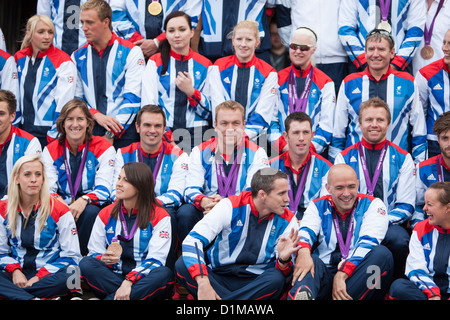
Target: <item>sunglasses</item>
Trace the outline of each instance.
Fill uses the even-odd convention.
[[[301,45],[293,43],[292,43],[288,46],[294,51],[295,51],[299,49],[300,51],[305,52],[309,51],[311,49],[312,45]]]
[[[385,37],[386,37],[392,42],[394,41],[392,36],[391,33],[383,29],[374,29],[366,36],[366,40],[371,36],[375,34],[379,34]]]

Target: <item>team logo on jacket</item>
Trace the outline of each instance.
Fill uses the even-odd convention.
[[[18,75],[17,72],[13,72],[12,75],[12,79],[18,79]]]
[[[138,59],[138,60],[137,64],[141,66],[145,65],[145,63],[144,59]]]
[[[73,76],[69,76],[68,79],[68,83],[73,83],[74,79],[74,77]]]
[[[385,209],[381,208],[378,208],[378,213],[382,215],[386,215],[386,213]]]
[[[169,232],[164,230],[162,231],[160,231],[159,236],[160,238],[167,239],[169,238]]]
[[[77,235],[77,231],[76,227],[73,227],[71,230],[71,234],[73,235]]]

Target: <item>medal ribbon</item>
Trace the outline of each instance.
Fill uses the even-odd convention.
[[[387,23],[389,12],[390,4],[390,0],[379,0],[380,4],[380,14],[381,12],[382,21],[386,21]]]
[[[242,156],[244,148],[244,142],[241,147],[238,148],[237,154],[234,160],[231,168],[229,172],[228,177],[226,175],[223,167],[223,163],[219,163],[216,159],[216,166],[218,185],[218,189],[219,195],[223,197],[227,197],[236,194],[236,187],[240,163]]]
[[[367,194],[369,195],[373,195],[374,190],[376,186],[377,181],[382,169],[382,165],[386,154],[387,148],[388,143],[386,142],[381,151],[372,180],[370,178],[364,154],[364,151],[362,143],[360,143],[359,152],[360,156],[362,160],[361,163],[365,178],[367,187]]]
[[[139,221],[138,217],[136,217],[136,219],[134,223],[130,232],[128,230],[127,224],[125,220],[125,217],[123,212],[122,205],[120,206],[119,215],[119,219],[121,223],[123,236],[121,235],[116,236],[112,241],[113,242],[118,241],[114,239],[118,239],[122,241],[128,241],[132,239],[136,233]],[[133,210],[134,209],[130,210],[133,211]]]
[[[298,185],[297,191],[295,197],[294,199],[294,197],[292,188],[289,188],[288,194],[290,199],[290,205],[289,203],[290,210],[294,212],[297,211],[300,200],[305,188],[306,180],[307,174],[308,176],[309,168],[311,163],[311,159],[307,161],[307,162],[302,170],[303,173]],[[291,186],[291,183],[289,175],[288,176],[289,185]]]
[[[164,155],[165,147],[164,143],[162,143],[162,149],[157,158],[157,162],[156,163],[153,172],[152,171],[154,183],[156,184],[156,178],[157,176],[162,163],[162,159]],[[138,153],[137,151],[138,158],[138,162],[143,162],[143,153],[139,144]]]
[[[437,161],[437,169],[438,181],[440,182],[444,182],[444,177],[443,172],[442,165],[441,161],[442,159],[441,155],[439,155]]]
[[[66,144],[64,144],[63,149],[63,155],[66,175],[69,188],[71,195],[71,199],[72,203],[74,201],[80,185],[81,183],[83,173],[87,157],[89,146],[89,141],[84,148],[83,150],[83,154],[79,169],[76,177],[75,184],[75,185],[72,184],[72,180],[71,176],[70,167],[67,157],[67,149]]]
[[[293,70],[294,66],[292,66],[291,69],[288,80],[288,88],[289,108],[289,112],[292,113],[296,111],[301,111],[305,112],[307,106],[307,102],[312,85],[313,70],[313,66],[310,66],[310,70],[306,80],[304,90],[299,98],[297,94],[297,89],[294,72]]]
[[[340,229],[338,218],[337,215],[339,214],[333,209],[332,208],[332,213],[333,223],[335,227],[336,231],[336,236],[338,241],[341,254],[342,258],[345,259],[347,258],[350,250],[351,244],[351,239],[353,234],[354,226],[353,218],[357,205],[358,202],[356,201],[353,208],[351,212],[350,223],[349,229],[347,232],[345,244],[344,242],[342,233]]]
[[[440,0],[438,7],[435,14],[433,18],[429,30],[426,24],[425,23],[424,34],[425,45],[430,45],[435,20],[442,7],[445,0]]]

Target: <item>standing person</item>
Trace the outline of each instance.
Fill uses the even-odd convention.
[[[193,51],[190,47],[190,41],[194,34],[191,19],[186,13],[179,11],[174,11],[165,18],[164,29],[166,33],[166,39],[160,45],[160,52],[152,56],[148,61],[142,80],[142,105],[151,104],[161,106],[166,113],[168,137],[176,143],[182,149],[190,152],[193,147],[203,141],[203,134],[210,127],[211,111],[210,102],[203,92],[209,67],[211,63],[208,59]]]
[[[10,91],[0,89],[0,199],[6,197],[8,184],[9,183],[13,167],[16,161],[24,155],[41,153],[42,149],[38,139],[25,131],[12,125],[16,115],[17,102],[14,94]]]
[[[92,135],[94,120],[85,102],[78,99],[73,99],[64,106],[57,121],[57,127],[60,137],[44,148],[43,158],[51,192],[57,193],[68,206],[75,219],[79,233],[81,251],[84,256],[87,252],[87,246],[92,227],[101,208],[109,199],[113,183],[115,156],[115,148],[103,138]]]
[[[197,28],[198,19],[202,9],[202,0],[192,0],[188,1],[182,0],[117,0],[110,0],[110,4],[113,11],[113,30],[120,36],[132,42],[141,48],[146,59],[156,53],[160,44],[165,38],[163,24],[167,16],[174,11],[182,11],[191,17],[193,29]]]
[[[424,195],[427,189],[435,182],[445,182],[450,181],[450,110],[438,117],[433,127],[433,131],[436,136],[441,152],[437,155],[429,158],[419,163],[416,167],[416,177],[415,179],[416,195],[415,211],[411,220],[411,226],[414,227],[419,222],[426,219],[426,218],[423,208],[425,204]]]
[[[166,126],[166,120],[164,111],[158,106],[154,105],[146,105],[141,108],[136,117],[136,127],[140,137],[140,141],[117,150],[114,177],[113,181],[117,181],[119,175],[122,168],[125,163],[134,162],[141,162],[147,164],[152,171],[155,188],[154,191],[158,200],[159,200],[170,215],[172,227],[172,245],[166,265],[173,269],[176,258],[178,241],[177,236],[176,217],[176,213],[183,202],[183,197],[189,160],[189,155],[166,140],[164,134]],[[115,186],[110,197],[115,201],[116,195]]]
[[[307,27],[315,31],[317,35],[317,46],[314,53],[314,57],[315,67],[321,70],[331,78],[335,85],[335,94],[337,95],[341,82],[348,73],[348,59],[347,54],[338,36],[338,25],[339,9],[343,0],[276,0],[277,25],[284,44],[288,48],[293,33],[296,29],[302,26]]]
[[[414,79],[409,73],[395,70],[391,67],[390,62],[395,55],[394,41],[391,34],[382,29],[373,29],[366,38],[365,53],[368,66],[361,72],[350,74],[343,81],[337,98],[332,141],[328,158],[333,162],[337,154],[349,146],[361,140],[361,131],[358,121],[359,108],[361,103],[373,97],[379,97],[389,105],[392,117],[392,123],[387,133],[387,139],[412,155],[413,160],[417,163],[425,159],[427,146],[425,118],[418,91],[414,83]]]
[[[265,167],[254,174],[251,184],[251,191],[246,191],[222,200],[197,224],[184,241],[182,255],[176,262],[177,280],[199,300],[258,300],[279,299],[285,291],[287,278],[292,270],[291,255],[297,250],[298,236],[298,222],[294,215],[287,208],[289,187],[286,175],[281,171]],[[203,250],[210,244],[212,244],[207,253],[208,264]]]
[[[282,70],[278,74],[278,79],[280,98],[277,107],[278,116],[272,121],[270,131],[270,140],[275,142],[275,148],[284,152],[288,149],[284,137],[280,135],[285,131],[284,122],[287,116],[291,113],[297,111],[301,111],[307,113],[312,119],[314,135],[313,143],[314,149],[318,154],[324,154],[330,145],[333,132],[333,124],[336,98],[335,91],[335,83],[323,72],[312,65],[313,60],[317,46],[317,36],[312,29],[305,27],[298,27],[292,34],[289,49],[290,58],[292,65]]]
[[[76,266],[81,259],[75,222],[67,206],[50,196],[44,166],[38,154],[22,156],[14,166],[8,190],[8,200],[0,201],[0,295],[3,299],[18,300],[45,299],[57,298],[69,294],[68,279],[72,274],[66,269],[70,266]],[[72,288],[78,292],[81,288]]]
[[[332,164],[327,160],[311,150],[311,145],[314,135],[311,118],[305,112],[293,112],[286,117],[285,124],[285,131],[283,136],[288,146],[288,150],[277,157],[271,158],[269,161],[271,167],[281,170],[287,174],[290,185],[289,198],[289,209],[295,214],[297,219],[301,221],[305,210],[308,206],[310,202],[326,193],[325,184],[327,180],[327,175]]]
[[[311,299],[357,300],[362,299],[383,299],[391,282],[393,261],[391,252],[385,247],[380,244],[387,230],[389,221],[387,217],[385,205],[381,199],[358,193],[359,182],[354,169],[345,164],[336,164],[329,171],[326,187],[330,194],[313,201],[306,210],[299,231],[300,239],[292,282],[293,286],[288,295],[288,299],[300,300]],[[375,268],[380,276],[375,283],[368,278],[372,275],[368,268]]]
[[[403,300],[446,300],[450,299],[450,288],[449,283],[450,273],[448,268],[449,264],[450,250],[449,241],[450,219],[450,182],[435,182],[429,187],[425,193],[425,203],[424,210],[429,217],[425,220],[420,222],[414,227],[410,243],[410,252],[407,259],[405,273],[408,279],[398,279],[391,285],[390,292],[390,297],[394,299]]]
[[[365,51],[365,40],[368,34],[374,29],[380,29],[385,30],[392,35],[395,45],[391,65],[395,70],[412,72],[412,58],[418,53],[417,49],[423,36],[426,17],[425,13],[427,9],[425,1],[419,0],[394,1],[390,0],[348,0],[341,3],[338,22],[339,26],[339,36],[342,43],[352,64],[353,70],[357,72],[363,71],[368,61],[367,53]]]
[[[108,300],[129,300],[162,299],[171,293],[174,280],[174,276],[171,270],[164,265],[170,248],[172,234],[170,216],[157,199],[155,194],[152,173],[149,167],[144,163],[130,162],[123,166],[116,184],[116,191],[117,201],[104,208],[96,219],[94,227],[89,243],[89,255],[80,262],[82,275],[94,292],[97,297]]]
[[[433,131],[433,127],[436,120],[440,115],[450,110],[450,85],[448,81],[450,77],[450,27],[445,34],[442,45],[442,50],[444,57],[420,69],[416,76],[415,81],[423,107],[425,112],[427,133],[428,153],[429,158],[439,154],[440,152],[436,134]]]
[[[244,106],[246,126],[245,131],[249,138],[254,141],[267,130],[276,111],[276,105],[278,97],[278,78],[275,69],[269,64],[263,60],[256,57],[255,51],[261,42],[259,34],[258,22],[250,20],[245,20],[240,22],[234,27],[232,35],[232,43],[235,54],[218,59],[210,69],[208,78],[209,94],[211,98],[212,115],[215,120],[215,108],[224,101],[232,100],[237,102]]]
[[[375,97],[363,102],[359,109],[359,123],[362,133],[362,137],[360,141],[342,151],[335,159],[335,164],[344,163],[351,166],[355,171],[360,184],[358,192],[380,198],[386,204],[389,221],[389,227],[382,242],[392,252],[394,260],[394,277],[397,278],[402,276],[405,263],[408,252],[408,245],[410,236],[406,228],[414,210],[416,194],[414,186],[415,176],[415,167],[411,155],[387,139],[386,135],[391,122],[391,114],[388,104],[379,98]]]
[[[38,138],[42,147],[57,138],[56,121],[63,106],[74,97],[77,74],[75,67],[69,55],[57,48],[52,44],[55,34],[54,26],[50,18],[45,15],[34,15],[27,21],[26,33],[20,49],[14,56],[17,64],[20,94],[17,98],[20,110],[16,115],[16,123],[20,122],[18,126]]]
[[[87,103],[96,123],[93,134],[97,136],[104,136],[116,149],[139,140],[134,123],[135,117],[140,107],[141,99],[141,77],[145,67],[145,61],[141,49],[132,43],[119,37],[111,30],[112,12],[111,8],[105,0],[89,0],[81,6],[80,18],[88,43],[77,50],[71,55],[78,72],[78,78],[75,96],[84,99]]]
[[[274,67],[277,72],[289,66],[290,64],[289,51],[287,47],[283,44],[282,40],[278,31],[277,24],[275,16],[271,21],[269,26],[270,30],[270,38],[272,46],[270,53],[270,64]]]
[[[450,20],[450,2],[447,0],[421,0],[426,3],[427,10],[426,13],[426,21],[424,29],[424,34],[419,46],[417,48],[417,52],[414,56],[412,61],[413,69],[413,75],[416,76],[418,71],[427,65],[444,57],[444,53],[440,49],[442,45],[445,35],[449,28],[448,23]]]
[[[182,242],[196,223],[205,215],[223,198],[239,194],[250,187],[253,175],[260,169],[268,166],[268,159],[266,151],[251,141],[245,133],[244,107],[235,101],[225,101],[216,107],[215,131],[218,135],[193,148],[190,158],[184,193],[185,204],[181,206],[177,212],[178,237]]]
[[[17,69],[16,62],[13,56],[7,52],[0,49],[0,89],[5,90],[11,91],[15,95],[15,99],[19,99],[20,95],[19,94],[19,85]],[[19,106],[17,103],[17,110],[14,111],[21,111]]]

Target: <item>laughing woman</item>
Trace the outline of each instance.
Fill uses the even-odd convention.
[[[177,138],[182,137],[182,144],[178,146],[189,151],[194,145],[199,144],[204,133],[208,128],[211,117],[211,110],[209,101],[202,92],[205,86],[208,68],[212,64],[208,59],[190,49],[190,42],[194,34],[190,17],[182,11],[175,11],[168,15],[164,23],[166,38],[160,45],[160,52],[152,56],[148,62],[142,80],[142,106],[152,104],[161,106],[165,112],[167,121],[168,139],[174,139],[177,143]],[[195,134],[197,138],[193,139]]]
[[[218,59],[210,69],[208,77],[208,92],[210,96],[213,113],[213,119],[215,119],[215,107],[226,100],[233,100],[239,102],[245,109],[245,133],[253,140],[267,129],[276,111],[276,105],[278,97],[278,77],[275,69],[267,63],[255,56],[255,50],[260,45],[260,41],[258,25],[256,21],[246,20],[238,23],[235,27],[232,33],[232,45],[236,54]]]
[[[50,141],[57,139],[56,121],[64,104],[74,97],[77,71],[69,55],[52,45],[55,34],[55,28],[50,18],[45,15],[34,15],[27,21],[26,33],[20,50],[15,55],[18,71],[20,97],[17,98],[20,109],[16,116],[15,124],[26,131],[38,138],[43,149]]]
[[[156,197],[154,190],[154,184],[151,170],[145,163],[131,162],[122,167],[116,186],[116,193],[117,201],[103,209],[96,220],[89,244],[89,255],[80,262],[81,273],[93,290],[97,297],[107,300],[138,300],[167,298],[172,291],[174,276],[172,272],[165,264],[170,249],[172,233],[170,220],[170,216]]]
[[[74,219],[65,205],[51,197],[48,188],[44,167],[39,154],[22,156],[14,165],[8,189],[8,200],[0,202],[0,299],[23,300],[54,298],[69,294],[68,279],[72,273],[66,270],[71,265],[77,265],[81,258]]]
[[[107,140],[102,137],[92,135],[94,120],[85,102],[78,99],[72,99],[64,106],[57,121],[57,129],[60,135],[59,139],[49,144],[43,151],[43,158],[49,182],[50,191],[59,194],[63,201],[67,203],[76,221],[79,234],[81,251],[83,255],[87,254],[87,245],[94,222],[102,206],[108,203],[113,184],[113,179],[115,159],[115,149]]]

